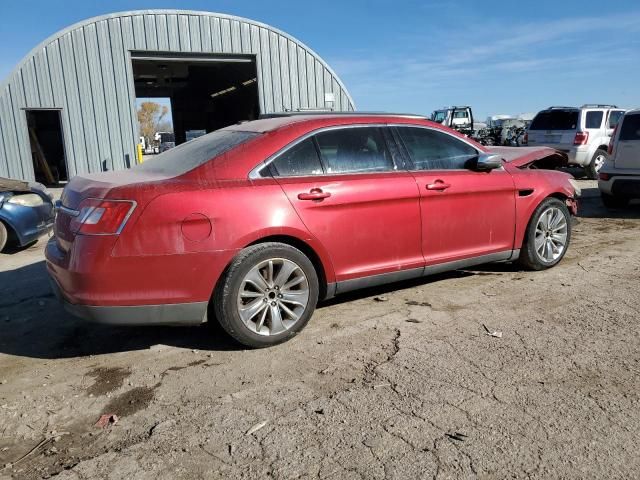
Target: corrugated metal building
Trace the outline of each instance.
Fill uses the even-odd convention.
[[[135,97],[171,97],[176,142],[184,141],[186,131],[202,129],[211,130],[265,113],[311,109],[354,110],[353,101],[341,81],[326,63],[307,47],[287,34],[264,24],[243,18],[206,12],[151,10],[104,15],[76,24],[54,35],[32,50],[0,86],[0,176],[32,180],[43,177],[39,167],[44,157],[57,180],[83,173],[126,168],[134,163],[138,131]]]

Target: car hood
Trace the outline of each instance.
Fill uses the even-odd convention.
[[[500,156],[512,165],[519,168],[526,168],[533,165],[537,168],[553,169],[568,165],[568,158],[565,153],[549,147],[512,147],[490,146],[486,148],[489,153],[495,154]]]

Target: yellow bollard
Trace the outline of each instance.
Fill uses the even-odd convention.
[[[137,144],[137,151],[138,163],[143,163],[143,151],[142,144],[138,143],[140,144]]]

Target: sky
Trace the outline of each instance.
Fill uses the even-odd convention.
[[[614,2],[583,0],[476,1],[472,0],[352,0],[307,2],[298,0],[270,0],[266,2],[243,0],[32,0],[27,3],[1,0],[2,12],[0,23],[0,79],[4,79],[23,56],[48,36],[73,23],[100,14],[138,9],[171,8],[212,11],[247,17],[272,25],[292,35],[316,51],[341,77],[359,109],[428,114],[434,109],[447,105],[471,105],[478,120],[493,114],[514,114],[537,111],[552,105],[580,105],[584,103],[613,103],[625,107],[640,107],[640,3],[636,0],[618,0]]]

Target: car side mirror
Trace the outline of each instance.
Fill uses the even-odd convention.
[[[478,156],[474,166],[474,170],[481,171],[488,171],[502,167],[503,163],[502,159],[499,155],[493,154],[487,154],[483,153]]]

